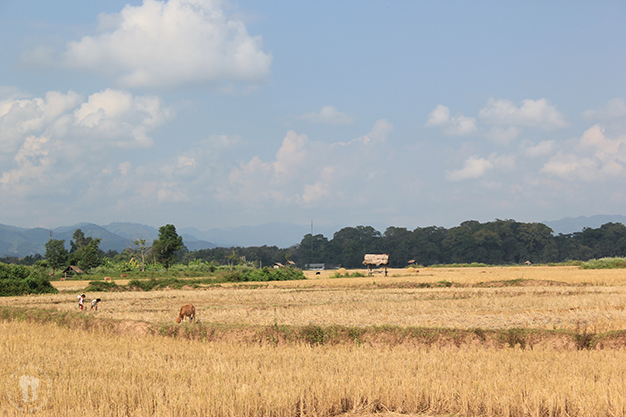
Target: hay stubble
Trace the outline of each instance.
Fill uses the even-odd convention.
[[[310,346],[304,344],[270,345],[244,345],[226,341],[206,342],[80,330],[48,324],[0,321],[0,377],[2,381],[16,368],[33,363],[47,373],[53,387],[51,398],[40,415],[96,414],[102,416],[194,415],[201,416],[328,416],[343,413],[393,412],[434,415],[535,416],[626,416],[626,350],[618,349],[572,351],[544,348],[531,350],[445,347],[437,348],[399,346],[393,347],[360,345]],[[309,280],[296,283],[274,283],[262,288],[224,286],[191,291],[170,291],[88,294],[103,299],[100,311],[83,313],[105,318],[172,323],[181,304],[195,303],[201,322],[259,325],[283,324],[432,326],[466,328],[587,328],[594,331],[626,329],[624,274],[582,272],[554,269],[554,274],[531,279],[558,280],[566,285],[481,288],[461,287],[427,289],[372,285],[374,279],[381,284],[383,277]],[[74,293],[0,299],[0,304],[75,312]],[[485,282],[483,270],[434,271],[429,279],[468,283]],[[515,278],[527,269],[493,270],[493,281]],[[399,275],[390,277],[387,282],[424,282],[427,274]],[[16,411],[4,399],[0,404],[0,415],[15,415]]]

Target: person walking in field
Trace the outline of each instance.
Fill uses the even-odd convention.
[[[80,310],[83,310],[84,301],[86,296],[84,295],[86,294],[82,294],[78,296],[78,308],[80,308]]]
[[[95,308],[96,312],[98,309],[98,303],[102,300],[99,298],[95,299],[94,298],[91,302],[91,309],[89,310],[93,310]]]

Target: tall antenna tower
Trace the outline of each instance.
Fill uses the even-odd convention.
[[[313,262],[313,254],[314,250],[313,246],[314,242],[313,237],[313,220],[311,220],[311,251],[309,267],[310,269],[310,266]]]

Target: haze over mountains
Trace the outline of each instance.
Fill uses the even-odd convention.
[[[63,226],[51,230],[42,228],[29,229],[0,224],[0,257],[11,256],[21,257],[45,253],[45,245],[51,237],[60,240],[64,240],[67,248],[75,230],[80,228],[86,236],[102,239],[99,247],[104,251],[113,250],[120,252],[132,246],[136,239],[145,239],[148,244],[158,237],[158,228],[136,223],[124,223],[120,222],[101,226],[90,223],[82,223],[71,226]],[[298,225],[287,223],[269,223],[258,226],[243,226],[235,228],[218,228],[202,231],[193,227],[177,229],[178,234],[183,237],[184,244],[191,251],[217,247],[231,247],[235,246],[246,247],[267,245],[285,248],[299,243],[306,234],[311,233],[311,226]],[[606,223],[611,222],[626,224],[626,216],[618,215],[596,215],[589,217],[566,218],[554,221],[546,221],[540,222],[551,228],[555,235],[579,232],[585,227],[597,228]],[[322,234],[330,239],[336,231],[346,226],[326,227],[314,226],[313,234]],[[383,233],[387,226],[376,224],[368,224]]]

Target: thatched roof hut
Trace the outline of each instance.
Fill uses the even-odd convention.
[[[81,274],[85,273],[79,267],[75,266],[71,265],[73,266],[69,266],[62,272],[65,274],[70,273]]]
[[[389,261],[389,254],[365,254],[363,264],[366,265],[373,265],[377,266],[384,265],[388,265]]]
[[[389,254],[365,254],[363,264],[367,266],[368,271],[368,275],[372,275],[372,270],[374,266],[378,267],[382,265],[384,268],[384,275],[387,276],[387,266],[389,262]]]
[[[73,266],[68,266],[63,272],[65,278],[61,278],[63,279],[67,278],[68,273],[73,274],[83,274],[84,272],[79,267],[75,266],[71,265]]]

